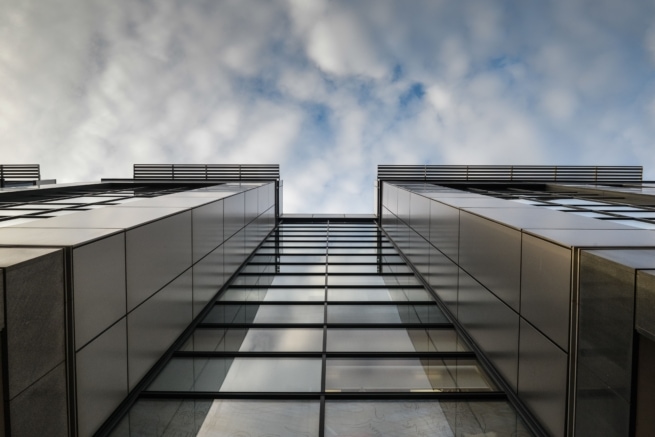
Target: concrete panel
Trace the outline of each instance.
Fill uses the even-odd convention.
[[[518,395],[539,421],[547,430],[549,435],[557,437],[565,435],[566,417],[567,361],[567,355],[551,341],[523,320],[520,320],[519,362]]]
[[[199,262],[193,266],[193,317],[195,318],[215,295],[223,285],[225,281],[224,274],[224,246],[220,246]]]
[[[448,258],[436,249],[430,246],[429,271],[428,282],[431,287],[454,316],[457,317],[458,311],[458,267]]]
[[[176,215],[128,231],[126,237],[127,261],[127,304],[130,311],[185,270],[191,266],[192,254],[191,221],[191,211]]]
[[[16,437],[44,436],[61,437],[69,436],[68,423],[66,372],[65,364],[61,363],[11,401],[9,407],[10,425],[11,429],[9,435]]]
[[[462,211],[460,217],[460,242],[459,265],[515,311],[519,312],[520,290],[521,232]]]
[[[223,200],[218,201],[192,210],[193,238],[193,262],[195,263],[224,242],[223,228],[224,224],[223,213]]]
[[[452,260],[458,263],[459,249],[459,217],[460,213],[458,209],[448,206],[436,201],[430,201],[430,226],[429,241],[437,248]]]
[[[571,250],[525,234],[522,243],[521,297],[520,308],[520,315],[547,336],[564,350],[568,352],[569,337],[571,294]]]
[[[91,436],[116,408],[128,394],[127,355],[127,320],[123,318],[93,341],[76,353],[77,403],[78,411],[78,430],[80,437]]]
[[[13,399],[65,360],[65,304],[63,251],[59,250],[40,256],[5,269],[6,330],[8,355],[7,359],[8,386],[9,400]]]
[[[245,220],[245,193],[240,193],[229,197],[224,200],[224,239],[226,240],[243,228]]]
[[[517,390],[519,334],[519,315],[467,274],[460,270],[459,283],[458,320],[513,389]]]
[[[128,351],[129,389],[131,390],[148,371],[190,323],[192,319],[192,269],[189,270],[169,284],[128,315]]]
[[[75,332],[75,349],[78,350],[94,337],[99,334],[126,314],[125,234],[122,233],[78,247],[73,250],[73,281]]]

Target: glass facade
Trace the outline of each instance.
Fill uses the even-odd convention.
[[[156,435],[281,436],[467,435],[473,432],[500,435],[531,435],[498,387],[438,305],[436,301],[408,267],[389,240],[373,222],[325,223],[281,223],[205,312],[193,330],[140,395],[112,433],[116,436]]]

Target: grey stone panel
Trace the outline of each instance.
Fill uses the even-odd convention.
[[[410,226],[420,235],[427,240],[429,239],[430,221],[430,199],[415,193],[411,193],[410,208]]]
[[[245,193],[239,193],[224,199],[224,240],[228,239],[241,229],[243,228],[245,220]]]
[[[510,308],[466,273],[460,270],[457,314],[458,320],[509,384],[516,391],[517,386],[518,366],[519,328],[519,315]]]
[[[430,246],[428,242],[416,232],[410,228],[409,230],[409,247],[406,254],[414,266],[426,280],[429,274],[429,256]]]
[[[520,315],[547,336],[564,350],[568,352],[571,302],[571,249],[556,245],[550,242],[524,234],[522,244],[522,255]]]
[[[194,263],[222,244],[224,240],[223,230],[224,224],[224,210],[223,199],[192,210],[193,236],[193,261]]]
[[[398,188],[393,185],[389,184],[390,183],[383,182],[383,192],[387,193],[383,195],[386,197],[383,204],[392,214],[397,215],[398,209]]]
[[[120,234],[96,241],[89,244],[78,247],[73,250],[73,281],[75,332],[75,349],[78,350],[94,337],[121,318],[126,315],[126,284],[125,261],[125,233]]]
[[[13,437],[26,437],[41,436],[64,437],[69,436],[68,421],[66,375],[66,365],[62,362],[43,377],[30,386],[10,402],[9,409],[10,423],[11,429],[9,434]]]
[[[258,201],[258,193],[259,189],[250,189],[244,193],[245,199],[245,218],[244,223],[247,225],[257,217]]]
[[[170,346],[192,320],[192,270],[189,269],[141,305],[128,315],[128,351],[129,389],[131,390]]]
[[[429,241],[437,248],[452,260],[458,263],[459,251],[459,241],[460,225],[459,221],[460,213],[458,209],[443,204],[437,201],[430,201],[430,224]]]
[[[567,368],[568,356],[550,340],[521,319],[520,324],[519,359],[518,393],[519,397],[551,435],[556,437],[565,436],[566,418]]]
[[[515,311],[519,312],[520,292],[521,232],[463,211],[460,216],[460,242],[459,265]]]
[[[401,188],[397,188],[397,194],[398,202],[397,211],[396,215],[406,224],[409,224],[410,220],[410,211],[411,193],[406,190]]]
[[[597,428],[598,423],[606,423],[609,435],[627,435],[630,421],[629,413],[632,396],[633,335],[634,325],[635,281],[635,271],[633,267],[618,263],[612,257],[612,251],[582,251],[580,259],[580,287],[579,292],[577,392],[576,413],[579,418],[575,429],[584,434]]]
[[[57,251],[39,257],[5,270],[6,329],[8,357],[8,386],[9,398],[13,399],[24,390],[65,360],[65,304],[63,251]]]
[[[458,317],[458,274],[459,268],[451,260],[436,249],[430,245],[429,271],[428,282],[431,287],[450,311],[453,316]]]
[[[192,254],[191,221],[191,212],[187,211],[128,231],[126,240],[127,260],[127,298],[128,312],[134,308],[181,273],[191,266]]]
[[[125,317],[82,349],[76,353],[77,404],[78,420],[78,432],[81,437],[91,436],[118,406],[128,393],[127,356],[127,323]]]
[[[655,307],[655,270],[644,270],[637,273],[636,312],[635,326],[638,331],[652,340],[650,341],[655,341],[655,315],[653,310]]]
[[[193,317],[195,318],[222,287],[225,281],[224,274],[224,247],[222,244],[207,256],[193,266]]]
[[[225,279],[226,281],[237,271],[245,259],[245,230],[241,230],[227,241],[224,245],[225,247],[224,269]]]

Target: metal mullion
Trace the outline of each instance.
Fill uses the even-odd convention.
[[[325,265],[324,300],[324,312],[323,335],[321,374],[321,389],[322,396],[320,397],[319,410],[319,422],[318,437],[324,437],[325,431],[325,398],[324,394],[326,389],[326,378],[327,358],[326,354],[327,346],[327,319],[328,301],[329,253],[328,249],[329,233],[330,229],[328,220],[325,236],[325,247],[324,251],[325,261]]]

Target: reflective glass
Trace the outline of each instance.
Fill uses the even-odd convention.
[[[408,359],[368,358],[364,359],[327,359],[326,376],[326,391],[433,391],[438,392],[445,391],[449,392],[470,391],[492,391],[494,388],[476,361],[468,359],[434,359],[430,358]]]
[[[327,319],[328,323],[348,323],[352,324],[363,323],[387,323],[391,324],[408,323],[450,323],[436,305],[329,305]]]
[[[527,437],[532,435],[525,426],[514,409],[506,401],[417,401],[402,400],[398,401],[327,401],[325,408],[325,437],[350,437],[354,435],[361,437],[393,436],[398,437],[433,436],[454,437],[477,436],[502,436]]]
[[[325,275],[306,275],[287,275],[289,276],[281,275],[275,275],[271,284],[275,286],[320,286],[325,284]]]
[[[331,255],[327,258],[329,263],[377,263],[378,259],[376,255],[370,256],[360,256],[356,255],[352,256],[342,255]]]
[[[374,274],[377,273],[378,264],[362,265],[340,265],[330,264],[328,267],[328,273],[370,273]]]
[[[181,349],[185,351],[209,351],[232,352],[318,352],[322,351],[323,335],[323,329],[285,328],[269,328],[265,329],[255,328],[244,329],[231,328],[227,329],[196,329],[190,338]]]
[[[331,301],[433,301],[432,296],[422,287],[416,288],[328,288],[328,300]]]
[[[296,437],[314,437],[318,436],[320,402],[314,401],[281,401],[259,400],[236,400],[218,399],[213,402],[199,431],[200,436],[273,436]]]
[[[229,288],[219,299],[219,301],[237,301],[260,302],[291,301],[296,301],[300,302],[309,301],[325,301],[325,292],[324,288]]]
[[[282,273],[325,273],[325,264],[320,264],[314,265],[310,264],[298,265],[278,264],[279,272]]]
[[[328,285],[333,286],[359,286],[363,285],[368,286],[385,286],[408,285],[419,285],[419,283],[413,275],[345,275],[341,276],[335,275],[330,275],[328,278]]]
[[[148,388],[148,391],[193,391],[227,392],[316,392],[320,390],[321,384],[321,370],[322,364],[320,359],[306,358],[172,358]]]
[[[453,329],[327,329],[327,352],[460,352],[469,350]]]
[[[216,305],[202,322],[205,323],[309,323],[323,323],[324,319],[324,307],[320,305],[231,305]]]
[[[325,255],[310,255],[298,256],[288,255],[284,255],[279,257],[279,262],[282,263],[319,263],[317,264],[325,263]]]

